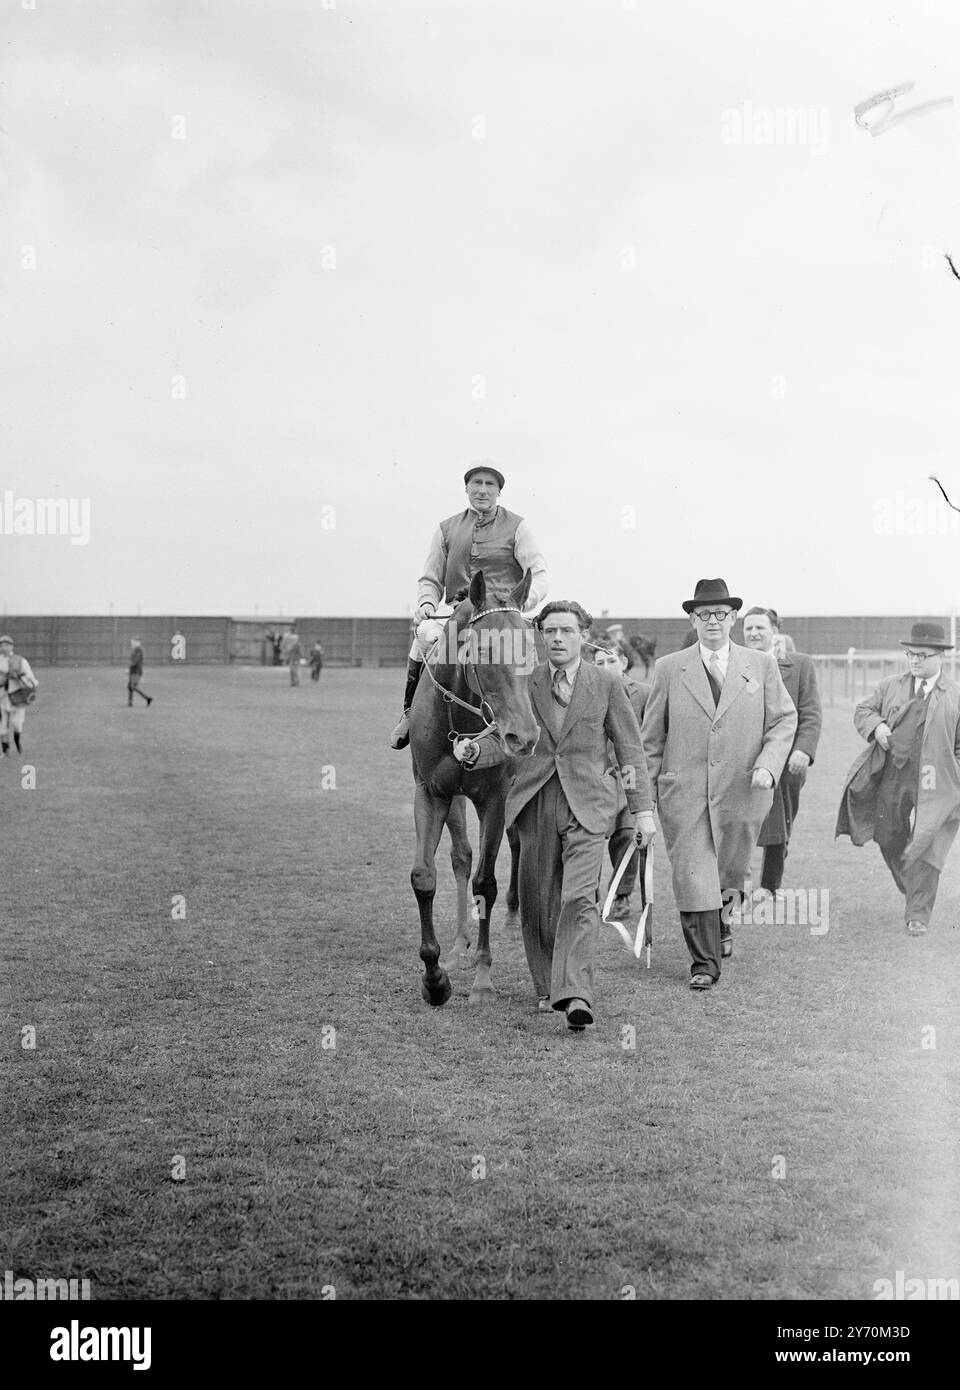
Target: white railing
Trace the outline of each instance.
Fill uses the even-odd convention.
[[[840,703],[856,703],[867,697],[881,680],[891,675],[906,674],[907,665],[902,653],[886,652],[861,652],[851,648],[845,655],[813,655],[813,660],[822,701],[825,706]],[[957,653],[948,651],[944,656],[943,671],[949,677],[957,680]]]

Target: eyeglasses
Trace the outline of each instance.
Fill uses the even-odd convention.
[[[915,660],[924,661],[930,659],[931,657],[939,655],[939,653],[933,652],[919,652],[906,649],[905,654],[908,660]]]
[[[694,612],[694,617],[703,622],[707,622],[712,618],[722,621],[731,615],[731,610],[699,610]]]

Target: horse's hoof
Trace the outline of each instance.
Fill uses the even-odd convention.
[[[468,1002],[473,1005],[481,1005],[494,1003],[496,999],[496,993],[492,986],[475,987],[471,990]]]
[[[508,927],[514,927],[520,924],[519,908],[507,907],[504,925]]]
[[[448,977],[442,969],[439,980],[431,984],[424,979],[421,985],[422,996],[426,1003],[434,1007],[440,1007],[448,1001],[453,991]]]

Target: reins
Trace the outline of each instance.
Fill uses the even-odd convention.
[[[495,713],[483,693],[479,672],[479,663],[463,662],[468,688],[473,689],[470,683],[470,671],[474,671],[477,684],[476,694],[481,698],[479,706],[466,702],[438,682],[431,669],[430,662],[425,662],[426,671],[435,688],[439,691],[444,702],[448,708],[448,721],[451,726],[447,737],[452,743],[462,736],[477,741],[490,735],[497,730]],[[454,703],[481,718],[485,718],[484,709],[489,712],[489,721],[480,732],[460,735],[453,727],[453,712],[450,706]],[[515,612],[523,618],[522,610],[514,606],[502,606],[483,610],[469,617],[466,625],[470,626],[482,618],[492,613]]]

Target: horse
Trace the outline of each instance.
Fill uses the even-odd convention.
[[[541,734],[529,700],[527,678],[532,668],[526,657],[535,653],[532,636],[521,611],[530,591],[530,570],[506,598],[488,594],[482,570],[474,575],[467,594],[447,624],[437,666],[426,665],[410,708],[410,743],[415,784],[416,859],[410,876],[420,915],[421,937],[420,957],[425,967],[420,991],[427,1004],[441,1007],[452,994],[448,969],[469,963],[467,888],[473,858],[466,827],[465,796],[472,800],[480,821],[479,859],[472,883],[475,919],[478,923],[476,973],[469,999],[474,1004],[490,1002],[496,996],[491,982],[490,921],[497,894],[495,867],[504,831],[506,794],[516,758],[532,755]],[[451,836],[451,861],[457,884],[457,930],[450,954],[442,965],[433,920],[436,879],[435,856],[445,823]],[[474,770],[467,769],[452,756],[453,737],[489,738],[495,735],[506,759]],[[491,648],[491,658],[483,661],[484,648]],[[512,653],[504,657],[504,637]],[[457,657],[450,659],[456,641]]]

